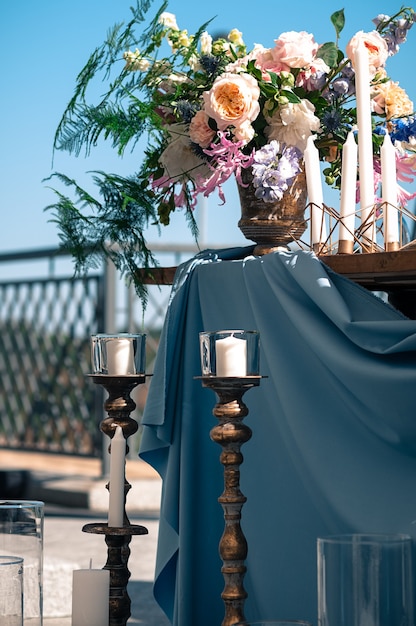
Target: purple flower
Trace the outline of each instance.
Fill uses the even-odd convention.
[[[415,18],[415,14],[413,13],[409,14],[407,10],[405,11],[401,10],[409,17],[399,17],[395,19],[391,19],[390,16],[384,14],[380,14],[372,20],[387,44],[390,57],[399,51],[400,45],[406,41],[408,32],[413,25]]]
[[[276,140],[272,140],[271,142],[255,152],[254,157],[254,162],[252,166],[253,178],[253,184],[256,189],[255,193],[256,197],[261,199],[266,202],[273,202],[281,199],[284,193],[293,179],[301,170],[299,162],[301,157],[301,152],[295,147],[282,144]]]
[[[351,82],[346,78],[341,78],[341,77],[334,80],[331,86],[332,89],[337,96],[345,96],[351,93]]]

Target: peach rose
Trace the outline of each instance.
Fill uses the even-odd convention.
[[[410,115],[414,112],[413,103],[409,98],[405,90],[400,87],[398,83],[392,81],[388,81],[385,83],[380,83],[379,85],[375,86],[372,92],[372,105],[374,112],[380,115],[386,115],[387,120],[404,116]]]
[[[189,131],[190,140],[197,144],[203,148],[208,147],[215,135],[215,131],[210,128],[208,124],[208,116],[204,111],[200,110],[195,115],[190,122]]]
[[[378,70],[384,66],[388,57],[388,47],[385,41],[377,31],[366,33],[362,31],[358,31],[350,40],[346,47],[346,53],[354,68],[355,54],[361,42],[367,48],[369,57],[369,64],[370,76],[374,77]]]
[[[258,100],[261,93],[256,80],[251,75],[244,73],[237,74],[225,73],[217,78],[214,82],[211,89],[203,93],[205,110],[208,116],[215,120],[219,129],[224,130],[229,126],[239,127],[248,121],[250,122],[257,118],[260,111]]]
[[[303,31],[298,32],[290,31],[281,34],[275,42],[275,47],[271,50],[273,58],[277,66],[281,66],[286,69],[293,68],[303,68],[309,66],[314,60],[319,46],[315,41],[313,35]]]

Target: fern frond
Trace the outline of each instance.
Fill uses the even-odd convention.
[[[138,277],[140,268],[156,267],[158,264],[147,244],[145,234],[146,228],[157,220],[157,211],[155,210],[152,193],[140,183],[137,177],[124,177],[114,174],[99,172],[92,172],[92,180],[98,190],[100,199],[94,197],[72,179],[58,172],[54,173],[49,179],[56,178],[73,192],[74,199],[53,188],[58,200],[44,209],[51,212],[53,217],[50,221],[58,225],[60,239],[63,247],[71,253],[74,259],[76,273],[80,274],[92,267],[97,267],[104,258],[111,258],[120,272],[131,279],[139,296],[145,305],[146,299],[146,289]]]

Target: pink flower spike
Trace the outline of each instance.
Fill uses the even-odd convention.
[[[408,155],[410,154],[399,154],[398,156],[396,151],[396,163],[397,179],[403,182],[407,182],[412,183],[416,175],[416,154]]]
[[[397,192],[398,196],[398,205],[401,206],[405,207],[409,201],[415,198],[416,196],[416,192],[412,193],[409,192],[399,185],[398,186]]]

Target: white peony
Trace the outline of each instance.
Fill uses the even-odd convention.
[[[289,103],[283,106],[270,117],[265,113],[270,126],[266,128],[266,133],[269,140],[275,139],[288,145],[295,146],[303,152],[306,147],[308,137],[316,132],[320,129],[320,120],[315,114],[315,108],[312,103],[307,100],[303,100],[299,103]]]

